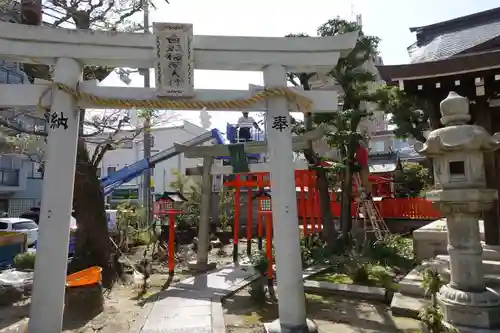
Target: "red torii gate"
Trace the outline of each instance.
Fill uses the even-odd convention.
[[[298,214],[302,219],[302,225],[303,231],[306,236],[312,233],[320,232],[322,225],[319,201],[319,194],[317,190],[317,176],[315,170],[295,170],[295,183],[299,193],[298,198]],[[233,232],[235,248],[237,249],[239,230],[241,188],[247,188],[248,199],[247,224],[247,239],[251,239],[251,222],[253,218],[252,206],[254,189],[261,191],[266,188],[270,188],[269,172],[252,172],[250,173],[236,174],[234,180],[230,181],[224,182],[224,186],[229,187],[233,187],[235,191],[234,223]],[[391,182],[391,179],[373,175],[369,175],[368,180],[372,183],[384,183]],[[336,216],[337,210],[334,192],[330,192],[330,200],[332,212]],[[353,183],[353,193],[357,195],[357,187]],[[249,244],[246,252],[250,252]],[[233,256],[237,257],[237,251]]]

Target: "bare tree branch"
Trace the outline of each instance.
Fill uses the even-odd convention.
[[[64,13],[58,19],[54,21],[53,26],[58,27],[65,23],[75,24],[78,29],[89,29],[91,28],[101,30],[135,31],[139,24],[129,19],[142,10],[145,2],[151,7],[156,8],[155,2],[148,0],[43,0],[45,8]]]
[[[107,151],[121,148],[124,143],[128,141],[135,141],[144,131],[144,126],[134,126],[131,122],[128,115],[128,110],[113,109],[111,110],[97,110],[89,111],[84,122],[84,132],[79,138],[92,145],[94,149],[91,160],[92,164],[96,165],[100,162]],[[33,154],[40,155],[40,150],[44,150],[44,142],[47,135],[45,127],[44,119],[34,116],[33,110],[5,109],[0,112],[0,151],[4,151],[21,153],[27,155]],[[138,123],[142,123],[141,118],[146,117],[150,117],[152,127],[160,127],[178,120],[178,113],[169,111],[138,110]],[[36,151],[28,151],[32,145],[25,144],[21,152],[19,147],[23,146],[22,142],[37,142]]]

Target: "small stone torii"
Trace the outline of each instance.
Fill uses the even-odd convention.
[[[187,175],[201,175],[202,179],[201,188],[202,192],[200,221],[199,221],[197,258],[195,263],[190,263],[190,267],[198,271],[204,271],[215,268],[213,264],[208,262],[209,242],[209,224],[211,213],[212,181],[214,175],[225,175],[233,173],[232,166],[224,166],[212,164],[216,156],[229,156],[229,146],[220,144],[218,145],[193,147],[185,146],[178,144],[175,149],[182,152],[186,158],[202,158],[203,162],[202,167],[189,168],[185,170]],[[300,136],[292,137],[292,147],[293,151],[299,151],[307,148],[310,141],[320,140],[325,135],[325,128],[321,126]],[[268,143],[264,142],[247,142],[243,144],[244,148],[245,154],[254,154],[266,152]],[[252,172],[260,171],[262,172],[270,170],[269,163],[260,163],[256,164],[250,164],[249,167]],[[294,162],[293,166],[293,170],[304,169],[308,167],[307,163]]]
[[[289,111],[297,111],[297,105],[313,106],[311,110],[317,112],[335,112],[337,108],[336,93],[331,91],[316,91],[308,92],[287,88],[286,72],[327,72],[337,63],[338,59],[351,51],[359,37],[357,32],[330,37],[299,38],[205,36],[193,36],[192,24],[159,23],[154,25],[155,34],[90,31],[31,26],[0,22],[0,58],[10,61],[54,65],[54,82],[50,85],[0,85],[1,107],[30,107],[43,105],[47,108],[48,148],[42,197],[41,219],[29,329],[31,333],[61,333],[63,312],[69,235],[69,216],[71,215],[80,108],[156,108],[190,110],[228,110],[267,111],[268,154],[271,158],[271,183],[274,190],[273,215],[276,249],[280,324],[282,332],[304,332],[306,325],[306,316],[298,228],[288,228],[289,221],[294,220],[297,214],[295,195],[291,130],[289,125]],[[266,90],[253,96],[247,91],[194,90],[194,69],[257,71],[263,71]],[[94,82],[81,82],[83,66],[99,66],[155,69],[156,89],[96,86]],[[283,126],[271,126],[278,120]]]

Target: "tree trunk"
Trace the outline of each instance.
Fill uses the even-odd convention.
[[[322,217],[322,224],[323,230],[322,234],[327,243],[329,250],[333,251],[337,236],[334,223],[333,223],[330,205],[330,198],[327,173],[325,170],[317,170],[317,183],[320,205],[320,210]],[[319,160],[312,147],[312,142],[309,140],[309,149],[304,150],[304,155],[309,165],[319,165]],[[309,84],[309,80],[312,75],[304,73],[299,79],[300,83],[304,90],[308,91],[312,89]],[[312,114],[310,113],[305,116],[304,122],[306,131],[312,130],[313,124]]]
[[[329,183],[326,170],[320,169],[316,169],[317,181],[317,185],[319,196],[321,217],[322,219],[322,237],[326,240],[329,250],[332,252],[337,239],[335,227],[332,219],[332,215],[330,205]],[[311,148],[304,150],[304,155],[309,165],[319,165],[319,160],[312,148],[312,143],[309,144]],[[311,117],[309,114],[305,122],[306,130],[312,130],[312,125]]]
[[[337,239],[336,231],[331,211],[330,200],[329,186],[327,174],[326,170],[319,169],[315,172],[317,172],[317,177],[318,189],[320,204],[320,211],[322,215],[322,221],[324,238],[326,239],[328,248],[332,253]]]
[[[319,196],[319,200],[322,224],[322,234],[324,239],[327,243],[328,249],[333,250],[337,237],[335,228],[332,217],[330,203],[329,183],[326,170],[322,169],[316,169],[317,181],[317,187]],[[318,164],[317,158],[310,157],[315,153],[309,150],[304,152],[309,164],[313,165]]]
[[[104,197],[100,185],[95,166],[91,164],[86,146],[83,140],[80,139],[78,143],[74,194],[74,207],[77,221],[76,244],[74,259],[70,266],[71,270],[75,271],[93,266],[100,266],[103,270],[103,284],[107,287],[111,286],[116,276],[113,267],[110,263],[110,257],[111,251],[106,217],[104,203]]]
[[[349,234],[352,228],[352,216],[351,212],[352,194],[352,173],[349,161],[345,164],[345,169],[343,175],[343,179],[341,189],[341,203],[340,222],[342,234],[342,238],[344,246],[348,244],[349,238]]]

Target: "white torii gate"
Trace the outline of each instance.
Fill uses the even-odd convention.
[[[50,108],[51,120],[48,127],[48,154],[44,181],[34,286],[29,327],[31,333],[61,333],[64,299],[69,235],[69,217],[71,213],[78,132],[79,108],[96,108],[103,107],[91,102],[81,102],[60,89],[55,88],[42,98],[42,103]],[[164,84],[171,72],[160,65],[167,52],[160,48],[173,34],[158,40],[151,34],[89,31],[29,26],[0,22],[0,58],[17,62],[55,65],[54,81],[80,92],[104,98],[158,101],[155,89],[96,87],[94,83],[81,82],[83,66],[92,65],[102,66],[157,69],[157,82]],[[190,47],[188,53],[182,57],[186,61],[180,69],[184,78],[192,84],[192,69],[263,71],[265,88],[286,88],[286,72],[327,72],[334,66],[340,57],[351,51],[357,41],[357,33],[317,38],[283,38],[208,36],[192,36],[192,27],[184,25],[187,29],[179,31],[182,45]],[[273,216],[275,236],[280,321],[283,332],[303,332],[306,318],[298,228],[290,228],[289,221],[295,221],[297,213],[295,194],[291,132],[289,127],[273,128],[273,119],[289,120],[289,111],[295,111],[293,103],[288,103],[285,98],[273,98],[245,108],[250,111],[267,111],[268,152],[271,158],[271,182],[273,189]],[[37,105],[47,85],[0,85],[0,107],[28,107]],[[171,87],[160,86],[161,93],[189,97],[202,102],[224,99],[249,98],[251,93],[244,91],[199,90],[193,92],[189,85],[176,90]],[[315,112],[331,112],[337,109],[336,93],[327,91],[297,92],[313,101]],[[117,108],[135,107],[129,104]]]

